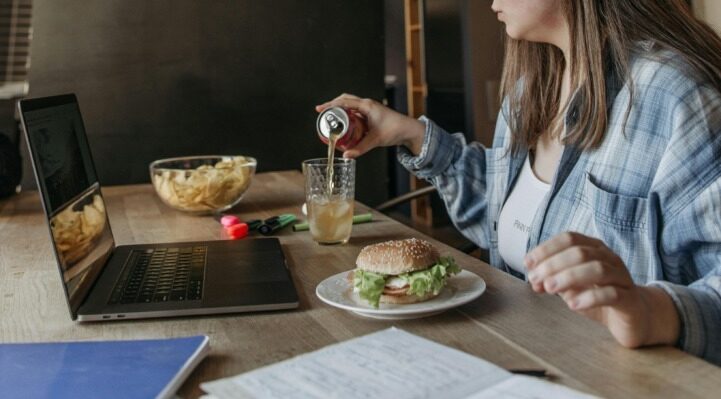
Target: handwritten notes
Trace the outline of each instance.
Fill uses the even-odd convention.
[[[485,361],[462,352],[436,343],[395,328],[392,328],[334,345],[269,366],[233,377],[202,384],[201,388],[213,398],[375,398],[484,398],[508,396],[515,398],[532,398],[550,395],[557,398],[583,398],[590,397],[564,387],[529,377],[514,376],[505,370]]]

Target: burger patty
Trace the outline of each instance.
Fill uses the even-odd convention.
[[[408,285],[405,286],[401,288],[391,288],[387,286],[385,286],[383,291],[382,293],[383,295],[396,296],[401,296],[406,295],[408,290],[410,286]]]

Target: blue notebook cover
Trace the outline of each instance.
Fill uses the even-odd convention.
[[[0,396],[11,398],[143,398],[166,397],[173,395],[183,381],[208,352],[208,336],[192,336],[194,337],[148,340],[80,342],[13,344],[0,344]]]

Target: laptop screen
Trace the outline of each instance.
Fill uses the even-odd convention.
[[[61,96],[20,101],[20,105],[25,133],[32,158],[37,180],[66,294],[72,317],[76,317],[77,310],[114,248],[114,242],[108,221],[105,205],[91,155],[78,104],[74,95]]]

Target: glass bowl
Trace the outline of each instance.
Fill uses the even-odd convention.
[[[255,158],[244,156],[228,156],[212,155],[210,156],[193,156],[162,159],[152,162],[149,167],[151,180],[156,192],[163,202],[174,209],[197,215],[205,215],[225,211],[239,203],[250,184],[258,163]]]

